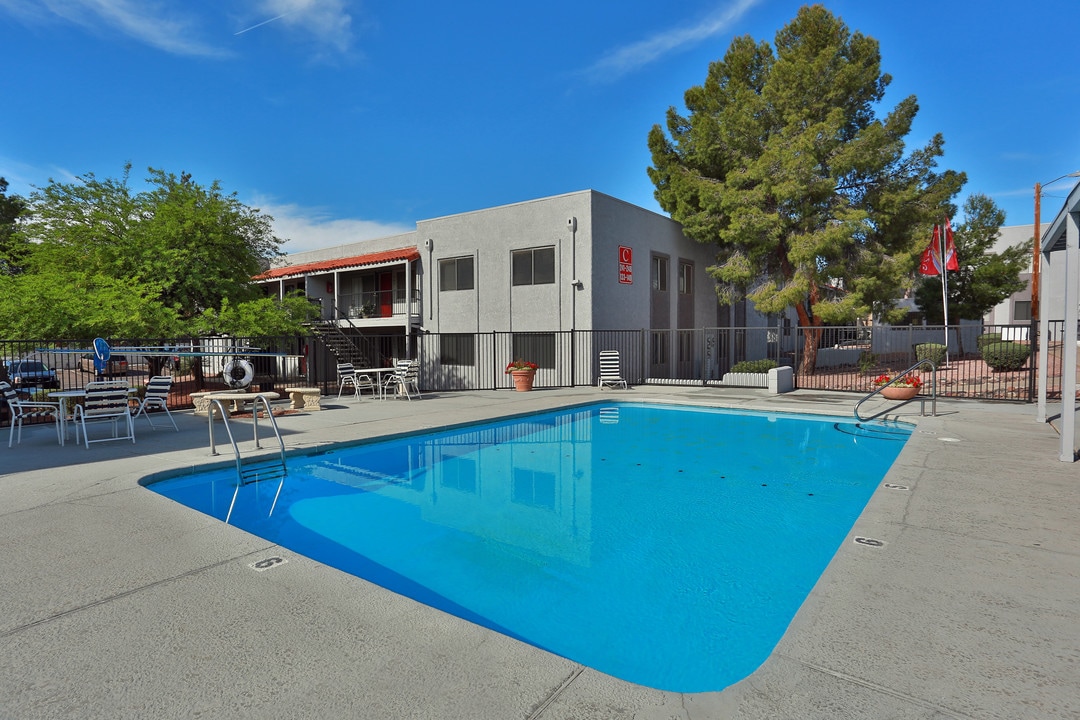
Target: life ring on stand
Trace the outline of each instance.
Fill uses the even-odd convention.
[[[222,371],[222,375],[226,384],[233,389],[240,389],[250,386],[254,376],[254,370],[252,364],[245,359],[239,358],[234,358],[226,363]]]

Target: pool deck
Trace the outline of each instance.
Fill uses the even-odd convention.
[[[910,404],[899,413],[917,429],[769,659],[753,675],[721,692],[682,694],[637,687],[409,600],[192,511],[140,487],[140,477],[232,458],[209,456],[207,418],[176,412],[180,433],[137,422],[137,441],[58,447],[51,428],[27,428],[21,445],[0,448],[0,718],[427,718],[438,720],[728,719],[1051,719],[1080,717],[1080,466],[1058,461],[1058,435],[1026,405],[939,401],[937,417],[920,417]],[[323,411],[279,418],[287,448],[293,449],[557,407],[597,399],[656,400],[850,416],[855,395],[803,390],[775,397],[759,390],[641,386],[625,391],[575,389],[446,393],[417,400],[324,400]],[[277,555],[288,561],[262,572],[250,565]],[[234,423],[239,441],[250,441],[249,420]],[[855,536],[877,539],[883,545],[856,544]]]

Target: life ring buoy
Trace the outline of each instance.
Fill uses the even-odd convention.
[[[222,375],[226,384],[233,389],[238,389],[248,387],[252,382],[254,375],[254,370],[252,364],[245,359],[239,358],[234,358],[226,363],[222,371]]]

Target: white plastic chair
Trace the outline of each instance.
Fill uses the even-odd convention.
[[[16,435],[16,426],[18,430],[18,439],[21,444],[21,433],[24,420],[51,417],[54,423],[59,445],[64,443],[60,430],[60,408],[59,403],[40,401],[25,401],[20,399],[17,393],[9,383],[0,381],[0,390],[8,404],[10,415],[9,449],[11,447]]]
[[[608,387],[613,388],[621,387],[627,389],[627,384],[624,378],[621,377],[621,364],[619,352],[612,350],[605,350],[599,352],[599,366],[600,370],[598,382],[598,388]]]
[[[79,440],[79,431],[81,426],[85,445],[88,449],[91,442],[102,442],[112,440],[130,439],[134,444],[135,440],[133,416],[128,405],[128,384],[124,381],[99,381],[87,384],[84,404],[75,406],[74,421],[76,425],[76,445]],[[112,436],[90,440],[88,436],[88,424],[110,422],[112,426]],[[126,424],[127,435],[119,435],[119,424],[121,420]]]
[[[358,401],[361,396],[361,391],[365,389],[371,391],[373,396],[378,392],[378,388],[369,375],[362,373],[362,371],[357,371],[352,363],[338,363],[337,368],[339,379],[339,391],[338,398],[340,398],[346,386],[351,386]]]
[[[172,376],[153,376],[148,381],[143,399],[140,402],[134,414],[134,420],[143,415],[152,428],[157,429],[147,411],[150,408],[158,408],[164,411],[174,429],[179,431],[168,407],[168,396],[173,380]]]
[[[422,398],[419,386],[419,359],[415,360],[400,360],[396,365],[394,372],[388,376],[383,388],[384,395],[393,389],[397,398],[404,394],[411,401],[413,393]]]

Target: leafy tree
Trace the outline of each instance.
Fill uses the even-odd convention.
[[[16,235],[27,249],[22,265],[25,272],[16,278],[0,278],[0,331],[22,337],[161,336],[188,334],[206,311],[262,299],[262,290],[251,281],[279,252],[280,240],[272,235],[271,218],[224,193],[216,181],[207,188],[193,182],[189,174],[176,175],[149,168],[149,191],[134,194],[129,185],[130,163],[120,179],[99,179],[91,172],[70,183],[50,182],[30,195]],[[279,326],[290,317],[287,312],[273,322]]]
[[[851,321],[870,312],[886,314],[910,283],[917,253],[916,240],[925,236],[933,220],[952,209],[949,201],[967,180],[961,172],[934,172],[945,142],[938,134],[925,146],[906,155],[904,141],[919,107],[914,96],[905,98],[881,121],[874,114],[892,78],[881,72],[878,41],[849,29],[822,6],[802,7],[794,20],[775,35],[775,50],[746,36],[734,39],[722,60],[711,63],[705,83],[684,93],[689,117],[669,108],[666,134],[658,124],[648,135],[653,164],[648,170],[658,202],[696,241],[718,245],[716,265],[710,268],[721,301],[731,303],[747,296],[761,312],[778,313],[793,307],[806,336],[802,372],[813,372],[822,325]]]
[[[287,295],[281,299],[274,297],[264,297],[233,306],[226,298],[223,302],[220,311],[211,309],[203,313],[196,323],[196,329],[200,335],[229,335],[235,337],[253,337],[298,334],[306,332],[302,324],[315,318],[320,311],[301,293]]]
[[[20,272],[25,252],[25,242],[16,236],[17,222],[25,207],[25,201],[17,195],[7,195],[8,183],[5,178],[0,177],[0,274],[9,275]]]
[[[963,208],[964,221],[955,228],[954,239],[959,267],[959,271],[950,271],[948,277],[949,320],[959,319],[980,320],[999,303],[1026,287],[1026,282],[1019,277],[1029,266],[1032,248],[1032,239],[1006,249],[999,253],[990,252],[1006,219],[1004,214],[987,195],[973,194],[966,199]],[[916,288],[915,301],[929,323],[940,324],[944,322],[941,281],[938,276],[923,278]]]

